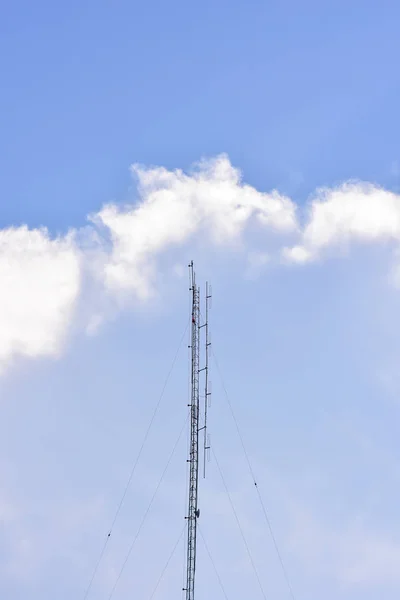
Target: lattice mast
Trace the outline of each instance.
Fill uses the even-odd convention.
[[[199,515],[198,506],[198,483],[199,461],[199,413],[200,409],[199,386],[200,329],[200,291],[197,285],[194,271],[193,262],[189,265],[190,271],[190,276],[192,300],[191,323],[191,391],[190,414],[189,484],[188,521],[187,562],[186,595],[186,600],[194,600],[196,560],[197,538],[197,519]]]
[[[204,430],[204,452],[205,456],[209,446],[207,432],[207,408],[209,399],[208,354],[210,344],[208,326],[208,312],[211,295],[208,283],[206,287],[206,322],[200,326],[200,290],[196,282],[193,260],[189,266],[190,272],[190,290],[192,299],[191,320],[191,379],[190,420],[189,478],[189,492],[187,521],[188,519],[187,546],[187,571],[185,593],[186,591],[186,600],[194,600],[196,564],[197,536],[197,520],[200,514],[198,506],[199,460],[199,432]],[[200,427],[200,403],[199,380],[201,371],[205,371],[204,424]],[[205,366],[200,370],[200,332],[201,328],[205,328]],[[205,462],[204,464],[204,476],[205,474]]]

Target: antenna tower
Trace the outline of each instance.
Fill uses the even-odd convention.
[[[208,318],[209,300],[211,296],[208,285],[206,285],[206,322],[200,326],[200,290],[196,282],[193,260],[189,266],[190,272],[190,290],[192,298],[191,321],[191,379],[190,420],[189,478],[189,489],[188,512],[187,516],[188,524],[187,553],[187,571],[185,593],[186,591],[186,600],[194,600],[196,563],[197,537],[197,520],[200,514],[198,503],[199,457],[199,432],[204,430],[204,454],[208,450],[207,425],[207,407],[210,394],[208,390],[208,355],[209,345]],[[200,428],[200,406],[199,379],[201,371],[205,371],[204,425]],[[205,349],[206,355],[204,368],[200,369],[200,331],[204,326],[206,333]],[[205,475],[205,461],[204,463],[204,477]]]

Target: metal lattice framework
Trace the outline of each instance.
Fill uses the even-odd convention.
[[[192,301],[191,328],[191,384],[190,423],[190,449],[189,460],[190,466],[189,483],[188,524],[187,559],[186,600],[194,600],[196,561],[197,519],[199,515],[198,504],[199,448],[199,375],[200,337],[200,293],[199,288],[196,283],[193,262],[190,266]]]

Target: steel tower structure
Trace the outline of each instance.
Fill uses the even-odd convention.
[[[196,565],[197,531],[197,519],[199,515],[198,504],[199,447],[199,414],[200,410],[199,383],[200,331],[200,291],[197,285],[194,271],[193,262],[189,265],[191,285],[190,289],[192,296],[191,325],[191,386],[190,419],[190,439],[189,462],[189,488],[188,511],[187,519],[188,523],[187,556],[186,600],[194,600],[195,577]]]
[[[198,506],[199,460],[199,432],[204,430],[204,453],[208,450],[207,433],[207,407],[209,398],[208,383],[208,355],[209,347],[208,314],[209,300],[211,296],[208,285],[206,287],[206,322],[200,326],[200,290],[196,282],[193,260],[189,266],[191,301],[192,305],[191,312],[191,376],[190,419],[189,477],[188,509],[187,518],[188,522],[187,539],[187,561],[186,586],[184,590],[186,594],[186,600],[194,600],[195,588],[197,538],[197,520],[200,514]],[[200,427],[200,405],[199,380],[201,371],[205,371],[204,423]],[[200,370],[200,331],[204,326],[206,334],[205,339],[205,367]]]

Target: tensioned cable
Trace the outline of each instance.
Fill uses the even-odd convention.
[[[186,528],[186,522],[184,526],[185,527],[183,527],[178,539],[174,545],[172,550],[158,579],[155,587],[149,599],[150,600],[152,600],[156,593],[160,584],[171,561],[182,538]]]
[[[248,544],[236,510],[228,488],[223,474],[214,450],[212,448],[212,452],[226,492],[234,515],[241,535],[249,558],[251,564],[254,572],[264,600],[266,600],[266,596],[256,567]]]
[[[174,454],[179,443],[186,426],[187,422],[189,418],[189,413],[185,420],[185,422],[179,433],[178,437],[170,454],[165,467],[162,473],[152,497],[143,516],[134,538],[123,563],[110,594],[108,600],[111,600],[127,563],[149,513],[159,489],[170,464],[172,460]]]
[[[218,571],[214,560],[209,549],[208,545],[206,541],[203,533],[199,525],[197,523],[197,527],[205,547],[206,551],[208,555],[212,565],[220,586],[223,594],[226,600],[228,600],[228,597],[224,586],[222,580]]]
[[[151,418],[132,468],[126,485],[112,522],[105,540],[100,554],[94,569],[87,589],[86,590],[83,600],[87,599],[93,584],[97,572],[105,553],[109,541],[115,524],[117,520],[130,485],[149,435],[157,414],[168,383],[176,362],[189,325],[189,319],[181,338],[170,368],[165,379],[159,398],[152,414]]]
[[[282,556],[280,552],[265,505],[255,477],[248,453],[246,449],[236,416],[225,385],[214,350],[211,349],[224,392],[226,400],[230,410],[244,454],[252,480],[254,484],[256,491],[263,513],[275,550],[282,569],[283,574],[292,600],[295,600],[294,592]]]

